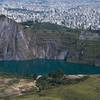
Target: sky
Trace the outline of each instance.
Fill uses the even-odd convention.
[[[91,3],[89,4],[94,3],[100,3],[100,0],[0,0],[0,2],[7,2],[5,1],[9,2],[13,2],[11,1],[16,2],[34,2],[39,1],[43,3],[59,3],[72,4],[82,4]]]

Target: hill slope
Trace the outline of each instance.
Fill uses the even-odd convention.
[[[0,16],[0,26],[1,24],[0,31],[0,59],[3,60],[26,60],[39,58],[50,59],[60,59],[65,60],[69,62],[77,62],[93,64],[100,65],[99,63],[100,59],[100,38],[99,31],[93,31],[89,30],[81,32],[80,30],[71,29],[61,26],[54,24],[47,23],[29,22],[22,23],[18,24],[14,21],[9,19],[4,16]]]
[[[47,23],[40,23],[36,22],[34,23],[30,21],[28,22],[22,23],[25,29],[24,30],[31,34],[30,45],[32,46],[29,46],[34,48],[36,45],[37,51],[36,49],[32,49],[35,50],[37,52],[35,57],[39,58],[56,59],[63,59],[69,62],[87,63],[91,64],[95,64],[100,65],[99,63],[100,59],[100,40],[100,31],[94,31],[90,29],[86,30],[85,30],[81,32],[81,30],[70,29],[65,27],[53,24]],[[35,43],[34,45],[34,41],[35,39]]]

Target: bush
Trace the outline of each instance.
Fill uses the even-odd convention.
[[[45,89],[49,88],[49,82],[46,76],[42,77],[41,78],[37,80],[37,86],[39,87],[40,91]]]

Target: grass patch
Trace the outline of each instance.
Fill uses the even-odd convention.
[[[44,90],[40,92],[42,93],[36,94],[32,94],[19,97],[11,99],[12,100],[95,100],[99,97],[100,93],[100,78],[98,74],[98,76],[96,75],[92,76],[91,76],[86,80],[82,81],[76,84],[66,85],[61,85],[61,86],[50,89]]]

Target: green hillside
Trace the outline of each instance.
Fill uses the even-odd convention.
[[[31,43],[30,41],[31,46],[35,46],[33,44],[35,39],[38,45],[43,45],[44,47],[44,42],[53,41],[56,45],[57,50],[54,52],[59,51],[57,52],[64,51],[68,51],[68,56],[67,54],[66,60],[69,62],[75,62],[82,63],[97,64],[98,66],[98,61],[100,61],[100,37],[97,39],[95,39],[94,35],[97,34],[99,34],[100,33],[99,29],[98,31],[88,30],[90,29],[86,30],[82,31],[82,30],[66,28],[66,27],[54,24],[48,23],[41,23],[29,21],[29,22],[20,23],[24,26],[24,30],[28,32],[31,37]],[[79,38],[81,34],[81,32],[83,32],[87,33],[87,34],[83,36],[85,37],[89,34],[88,38],[84,40],[79,39]],[[91,39],[92,37],[94,39]],[[90,39],[88,39],[89,37]]]
[[[76,84],[64,85],[55,87],[55,88],[45,90],[37,94],[31,93],[33,94],[28,94],[24,96],[20,96],[15,98],[14,96],[14,98],[10,98],[10,100],[34,100],[32,99],[37,100],[99,100],[100,94],[100,76],[98,75],[99,76],[93,75],[95,76],[90,76],[87,80],[80,82]]]

